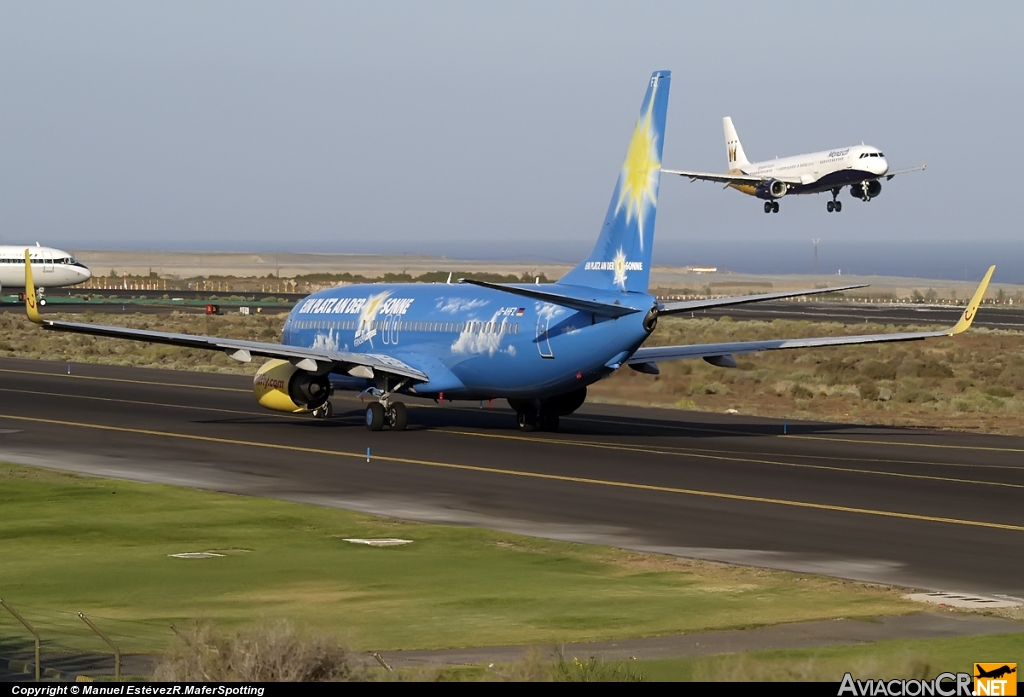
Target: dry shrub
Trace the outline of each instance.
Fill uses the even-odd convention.
[[[210,681],[215,682],[254,681],[287,682],[364,681],[367,676],[365,664],[358,655],[327,638],[299,632],[288,621],[236,631],[233,635],[219,634],[209,627],[197,625],[185,638],[187,645],[165,656],[154,672],[154,680],[176,682]]]

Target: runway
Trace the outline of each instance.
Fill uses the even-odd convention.
[[[246,377],[87,365],[58,363],[0,358],[0,460],[143,481],[160,482],[358,510],[416,520],[478,525],[527,534],[929,589],[1024,597],[1020,560],[1024,540],[1024,438],[812,423],[784,423],[748,417],[589,404],[563,422],[562,433],[525,435],[514,430],[514,416],[504,403],[449,407],[410,400],[410,431],[368,433],[358,399],[335,396],[336,418],[325,420],[266,412],[255,405]]]

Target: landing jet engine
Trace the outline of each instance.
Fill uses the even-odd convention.
[[[850,185],[850,191],[853,196],[863,201],[867,201],[879,195],[882,189],[881,183],[877,180],[867,180],[860,183]]]
[[[759,183],[755,189],[755,194],[757,198],[768,200],[773,200],[783,197],[788,192],[789,186],[784,182],[774,179]]]
[[[253,380],[253,389],[257,402],[263,407],[271,410],[294,413],[306,413],[317,409],[327,404],[331,391],[328,375],[316,375],[299,369],[286,360],[274,359],[264,364],[258,371]]]

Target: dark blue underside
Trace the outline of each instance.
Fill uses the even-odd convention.
[[[863,170],[849,169],[831,173],[808,185],[791,184],[788,194],[808,194],[824,192],[836,188],[869,180],[881,179],[884,175],[880,176]]]

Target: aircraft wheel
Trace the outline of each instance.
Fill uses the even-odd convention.
[[[827,203],[827,211],[831,213],[835,210],[835,202],[831,201],[830,201],[828,202]]]
[[[545,431],[554,432],[558,432],[559,422],[559,416],[556,414],[549,414],[543,416],[541,420],[541,429]]]
[[[840,201],[836,201],[835,204],[835,212],[841,212],[842,208],[842,204]]]
[[[527,408],[517,410],[517,421],[518,429],[522,432],[533,432],[536,428],[536,421],[533,409]]]
[[[404,431],[407,426],[407,409],[405,404],[401,402],[395,402],[390,405],[388,412],[388,420],[391,431]]]
[[[331,402],[327,401],[324,405],[313,410],[312,412],[313,418],[322,419],[330,418],[333,414],[333,408]]]
[[[378,431],[382,430],[385,424],[385,411],[383,406],[378,402],[374,402],[367,407],[366,414],[366,425],[369,431]]]
[[[46,304],[46,300],[43,298],[39,298],[38,301],[38,305],[41,306],[45,306]]]
[[[778,213],[779,211],[779,203],[777,202],[772,202],[772,212],[774,213]]]
[[[765,201],[764,206],[764,211],[766,214],[772,212],[772,202]]]

